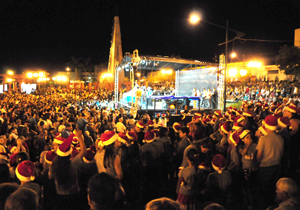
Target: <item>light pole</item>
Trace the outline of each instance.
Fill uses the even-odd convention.
[[[192,13],[190,16],[189,20],[191,24],[195,25],[199,23],[200,21],[217,27],[221,28],[226,30],[226,39],[225,43],[220,43],[219,46],[225,44],[225,59],[224,78],[224,84],[223,101],[224,99],[223,106],[223,110],[225,113],[226,107],[226,90],[227,86],[226,82],[227,78],[227,73],[228,55],[228,43],[245,35],[245,33],[232,29],[228,28],[228,20],[226,20],[226,27],[213,23],[206,21],[201,19],[199,14],[197,13]],[[232,31],[236,33],[236,37],[232,40],[229,40],[228,42],[228,31]]]

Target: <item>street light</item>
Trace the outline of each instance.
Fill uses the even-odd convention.
[[[237,57],[236,53],[234,52],[232,52],[230,56],[232,57],[230,58],[233,58]]]
[[[225,43],[220,43],[218,46],[225,44],[225,59],[224,78],[224,88],[223,99],[224,101],[223,108],[224,113],[226,109],[226,84],[227,72],[228,54],[228,43],[245,35],[245,33],[232,29],[228,28],[228,20],[226,20],[226,27],[213,23],[203,20],[197,12],[194,12],[190,15],[189,22],[194,25],[200,22],[200,21],[226,30],[226,39]],[[228,41],[228,31],[232,31],[236,33],[236,37],[232,40]]]
[[[15,73],[11,70],[8,70],[7,73],[9,75],[13,75]]]

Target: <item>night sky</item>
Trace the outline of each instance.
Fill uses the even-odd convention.
[[[41,68],[51,72],[64,70],[71,56],[78,57],[91,58],[91,64],[99,64],[108,60],[112,29],[113,19],[116,14],[120,17],[123,53],[138,49],[140,54],[169,56],[174,55],[179,55],[184,58],[208,61],[213,61],[214,57],[224,51],[225,46],[217,46],[225,40],[225,30],[205,23],[193,26],[188,23],[189,13],[194,10],[200,11],[204,20],[225,26],[228,19],[230,28],[244,32],[247,39],[284,40],[294,41],[294,29],[300,28],[300,0],[249,0],[245,1],[237,0],[186,1],[180,0],[130,0],[124,1],[102,0],[0,0],[0,73],[5,73],[8,67],[20,72],[27,68]],[[246,59],[256,56],[273,57],[277,55],[279,47],[285,44],[292,46],[293,42],[278,43],[268,42],[254,42],[250,41],[242,42],[237,40],[229,44],[229,51],[234,50],[242,61],[243,53]],[[229,33],[229,39],[235,38],[235,33]]]

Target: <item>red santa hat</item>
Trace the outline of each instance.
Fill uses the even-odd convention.
[[[153,120],[149,120],[147,124],[148,127],[153,127],[154,125],[154,124]]]
[[[197,119],[201,118],[201,113],[195,113],[194,116],[194,120],[198,120]]]
[[[77,136],[74,136],[72,140],[72,144],[77,145],[79,142]]]
[[[94,162],[94,160],[95,152],[93,150],[89,149],[88,148],[84,157],[83,156],[83,161],[86,163],[90,163]]]
[[[182,127],[182,125],[180,123],[176,122],[173,124],[173,128],[176,133],[178,133]]]
[[[57,155],[63,157],[69,156],[72,152],[72,150],[73,150],[71,145],[74,134],[73,133],[65,140],[64,141],[58,148],[56,152],[57,152]]]
[[[239,123],[244,120],[245,120],[247,119],[243,116],[241,116],[237,118],[236,121],[238,123]]]
[[[211,121],[207,118],[206,118],[202,120],[202,123],[206,124]]]
[[[129,131],[129,133],[128,131],[126,135],[127,137],[130,141],[134,142],[138,140],[138,137],[136,133],[132,131]]]
[[[265,104],[261,107],[266,110],[267,109],[269,109],[269,104],[265,103],[267,104]]]
[[[144,123],[139,121],[139,122],[136,123],[136,126],[142,129],[145,128],[145,124]]]
[[[293,104],[290,105],[285,107],[284,110],[286,110],[292,113],[296,113],[297,111],[297,107]]]
[[[222,170],[224,170],[226,166],[226,161],[224,156],[220,154],[218,154],[214,156],[212,160],[212,165],[215,170],[219,173],[222,173]]]
[[[129,143],[129,141],[125,133],[118,133],[118,141],[119,141],[124,144],[128,145]]]
[[[153,142],[156,138],[154,133],[150,131],[147,131],[144,136],[144,138],[143,142],[145,143],[149,143]]]
[[[17,178],[21,181],[27,182],[32,181],[35,179],[35,166],[33,162],[28,160],[25,160],[18,165],[16,169],[16,174]]]
[[[267,135],[268,134],[265,129],[265,126],[261,126],[257,129],[264,135]]]
[[[242,139],[250,133],[251,133],[250,130],[243,130],[241,133],[240,131],[239,138]]]
[[[54,138],[53,142],[58,144],[59,145],[60,145],[64,142],[65,138],[63,138],[60,134]]]
[[[234,124],[232,128],[234,130],[239,130],[243,128],[239,123],[234,123]]]
[[[206,117],[209,118],[211,121],[213,118],[213,116],[211,114]]]
[[[225,123],[221,125],[221,130],[226,134],[228,134],[230,132],[231,128],[230,127],[230,123],[229,122],[225,122]]]
[[[160,117],[160,113],[159,113],[156,115],[158,119]]]
[[[278,125],[285,128],[290,126],[290,122],[289,118],[285,117],[282,117],[278,118]]]
[[[165,118],[166,116],[166,114],[164,112],[161,116],[163,117],[161,118]]]
[[[271,106],[269,109],[270,112],[273,113],[276,111],[276,107],[275,106]]]
[[[79,145],[76,145],[76,147],[72,146],[72,148],[71,159],[75,158],[79,153],[80,149]]]
[[[265,118],[264,122],[265,120],[265,128],[269,129],[270,130],[276,130],[277,126],[278,126],[277,117],[270,115],[269,115]]]
[[[215,111],[214,113],[216,116],[221,118],[222,117],[222,113],[219,111]]]
[[[243,116],[249,117],[253,117],[252,113],[248,111],[247,112],[243,112]]]
[[[231,133],[229,137],[229,138],[233,145],[237,146],[240,141],[240,138],[238,133]]]
[[[96,146],[95,145],[91,145],[89,149],[91,149],[95,154],[96,150]]]
[[[160,132],[157,130],[153,130],[155,129],[151,130],[151,133],[152,131],[155,135],[157,140],[158,139],[160,138]]]
[[[107,146],[113,143],[118,139],[118,135],[113,131],[108,131],[104,132],[101,136],[100,140],[98,144],[98,148],[99,147]]]
[[[244,113],[240,110],[237,110],[236,113],[237,116],[239,116],[243,114]]]
[[[52,164],[53,162],[53,161],[57,155],[54,151],[48,151],[45,156],[45,162],[49,164]]]
[[[261,106],[262,104],[259,100],[257,103],[256,101],[256,106]]]

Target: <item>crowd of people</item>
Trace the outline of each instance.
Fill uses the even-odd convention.
[[[244,100],[265,100],[269,103],[277,101],[282,101],[282,99],[286,97],[291,98],[295,98],[299,99],[299,85],[297,80],[289,81],[290,80],[283,81],[273,80],[265,81],[264,79],[260,80],[255,79],[257,80],[244,82],[244,84],[240,81],[235,81],[228,84],[227,91],[227,99],[234,101],[239,100],[243,101]]]
[[[300,145],[299,116],[300,112],[298,100],[283,98],[281,102],[269,102],[266,98],[244,101],[239,108],[229,107],[223,114],[219,111],[206,111],[193,114],[190,123],[184,119],[189,110],[183,111],[176,122],[169,113],[159,113],[153,116],[142,110],[133,113],[122,108],[116,109],[109,95],[109,91],[74,91],[51,88],[43,95],[17,93],[0,95],[0,209],[73,209],[175,209],[209,209],[300,209],[298,190],[300,173],[299,154]]]

